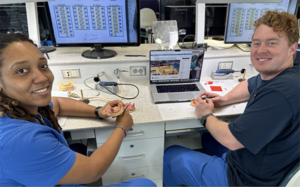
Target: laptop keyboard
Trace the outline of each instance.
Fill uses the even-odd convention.
[[[156,86],[158,93],[162,93],[177,92],[184,92],[199,91],[199,90],[196,84],[182,84],[178,85],[170,85]]]

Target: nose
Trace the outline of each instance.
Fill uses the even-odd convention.
[[[263,43],[262,43],[258,46],[257,51],[257,53],[262,53],[267,51],[267,46]]]
[[[44,72],[38,69],[36,69],[33,74],[34,76],[33,80],[34,84],[36,84],[44,82],[48,80],[48,77],[46,76],[46,72]]]

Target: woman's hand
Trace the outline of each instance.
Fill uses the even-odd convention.
[[[107,112],[107,108],[109,107],[111,108],[115,106],[118,106],[119,103],[120,105],[124,106],[124,103],[122,101],[118,100],[113,100],[115,101],[110,101],[106,103],[103,107],[101,107],[98,111],[99,116],[103,118],[107,118],[111,117],[111,114]]]
[[[127,132],[128,132],[133,125],[133,120],[131,115],[130,115],[128,110],[124,110],[124,111],[121,115],[117,116],[116,122],[116,126],[121,126],[125,128]]]

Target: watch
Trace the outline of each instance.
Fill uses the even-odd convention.
[[[209,113],[203,116],[202,117],[200,120],[201,124],[205,127],[206,127],[206,121],[209,116],[214,116],[213,113]]]
[[[99,106],[97,107],[96,107],[95,111],[95,115],[97,118],[102,120],[103,119],[105,118],[100,117],[98,113],[98,110],[103,106]]]

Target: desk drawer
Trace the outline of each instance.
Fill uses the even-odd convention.
[[[136,168],[147,167],[158,165],[162,165],[163,163],[164,142],[164,138],[163,137],[161,138],[157,138],[141,140],[127,141],[123,142],[117,155],[114,161],[110,167],[109,167],[108,171],[112,171],[125,170]],[[96,146],[101,146],[101,143]]]
[[[116,183],[124,182],[124,181],[136,178],[147,178],[151,180],[155,180],[155,182],[160,182],[162,178],[162,176],[163,166],[157,166],[153,167],[141,168],[137,169],[127,170],[112,172],[106,172],[102,177],[102,181],[103,185],[115,184]],[[161,183],[160,185],[157,186],[161,186]]]
[[[95,133],[94,129],[86,129],[84,130],[78,130],[70,131],[71,136],[72,140],[84,139],[95,138]]]
[[[128,131],[127,135],[128,136],[124,138],[124,141],[140,139],[152,138],[159,137],[164,137],[164,123],[162,122],[160,123],[151,123],[143,124],[133,125],[130,131]],[[105,142],[108,139],[112,132],[115,128],[114,127],[112,128],[101,128],[95,129],[96,137],[97,144],[101,144]]]
[[[168,121],[166,122],[166,126],[165,130],[167,131],[171,130],[175,130],[191,128],[199,128],[203,127],[204,128],[201,124],[199,119],[191,119],[187,120],[182,120],[172,121]]]

